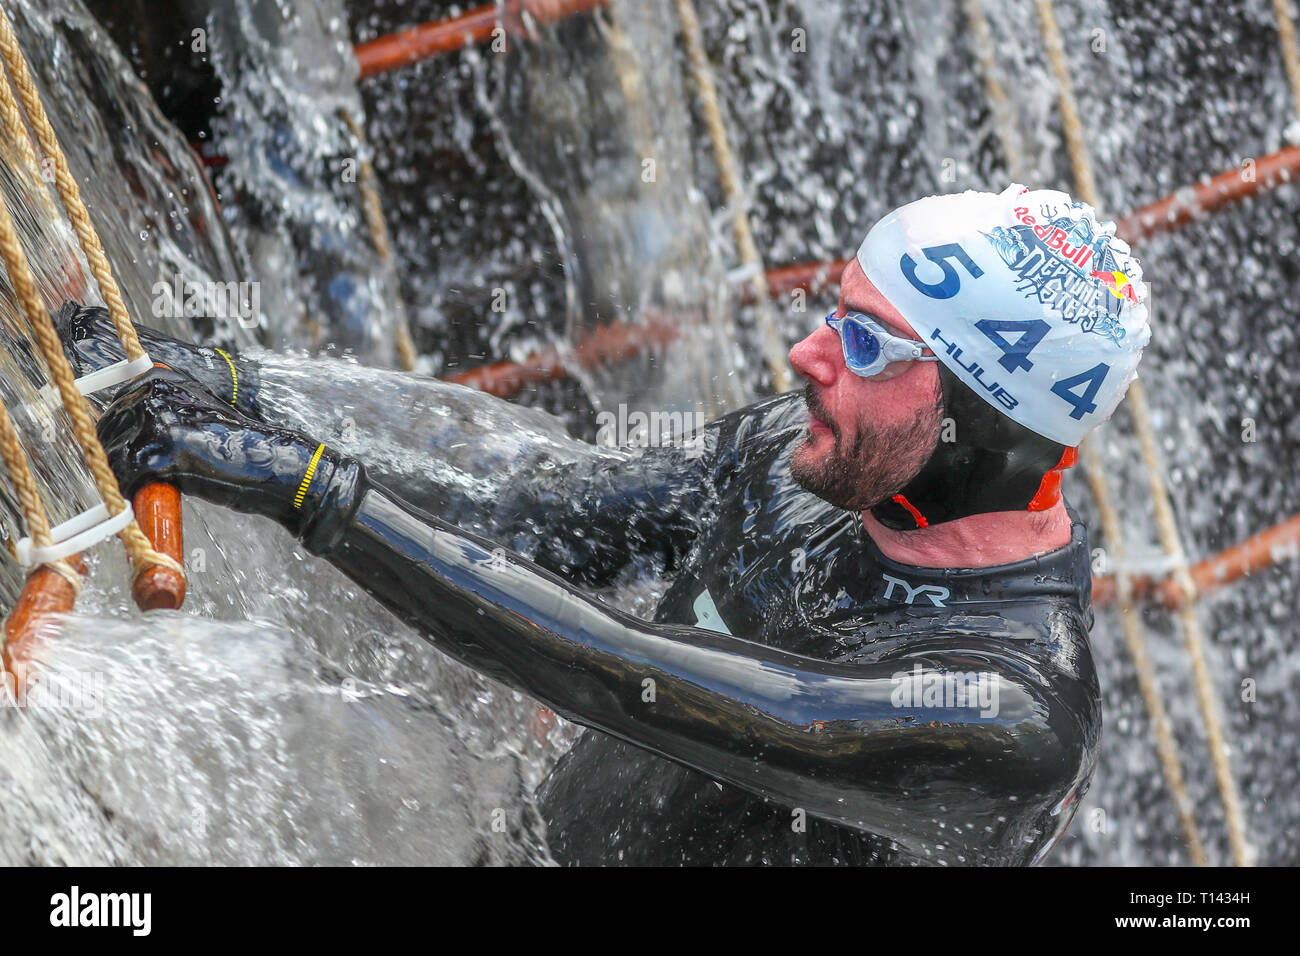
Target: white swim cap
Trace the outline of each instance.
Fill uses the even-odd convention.
[[[1141,268],[1111,222],[1096,222],[1094,209],[1056,190],[1029,190],[1015,183],[1000,194],[973,191],[925,198],[901,207],[880,220],[868,234],[856,256],[867,277],[898,310],[933,351],[961,381],[1016,422],[1060,444],[1075,447],[1089,430],[1107,419],[1123,397],[1150,335]]]

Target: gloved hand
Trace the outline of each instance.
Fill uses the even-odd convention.
[[[361,469],[354,459],[345,459],[302,435],[249,419],[213,397],[200,383],[173,370],[156,369],[129,384],[98,421],[99,435],[125,495],[133,495],[145,482],[157,480],[176,485],[180,490],[245,513],[259,514],[278,521],[300,538],[322,511],[351,500]]]
[[[138,337],[152,360],[184,373],[221,401],[245,415],[261,419],[255,401],[258,384],[256,367],[238,354],[218,349],[189,345],[150,329],[137,326]],[[64,304],[55,317],[55,325],[75,374],[79,377],[125,359],[125,353],[107,310],[101,307],[88,307],[69,301]],[[116,393],[109,393],[110,398],[124,391],[126,387],[119,387]]]

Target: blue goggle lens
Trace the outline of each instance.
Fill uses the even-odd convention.
[[[826,322],[840,336],[847,367],[860,374],[870,374],[877,370],[872,368],[881,356],[883,346],[879,337],[870,329],[858,323],[848,316],[836,318],[833,314],[827,316]]]
[[[840,333],[845,345],[847,356],[850,364],[859,368],[868,368],[879,359],[882,347],[880,341],[875,334],[855,322],[846,320],[842,322]]]

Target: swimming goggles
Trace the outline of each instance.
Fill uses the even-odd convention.
[[[891,334],[880,324],[862,313],[850,312],[839,318],[833,312],[826,317],[826,324],[840,336],[846,368],[860,377],[870,377],[880,373],[889,363],[897,361],[937,361],[937,356],[923,356],[924,347],[921,342]]]

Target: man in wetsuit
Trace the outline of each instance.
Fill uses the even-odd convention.
[[[565,864],[1022,863],[1038,861],[1065,830],[1093,769],[1100,726],[1098,686],[1087,639],[1092,620],[1087,538],[1062,501],[1058,485],[1080,439],[1118,404],[1149,336],[1140,270],[1112,229],[1062,193],[1012,187],[1004,192],[931,197],[897,209],[874,227],[843,274],[839,309],[789,354],[806,390],[773,397],[711,423],[695,441],[635,451],[526,455],[487,502],[471,500],[469,483],[430,475],[397,493],[367,470],[383,471],[276,424],[271,367],[247,356],[197,349],[148,334],[150,355],[177,371],[158,372],[117,399],[101,421],[101,434],[126,492],[157,478],[223,505],[272,517],[453,657],[534,696],[588,729],[539,792],[553,854]],[[649,554],[673,577],[651,623],[614,610],[590,592]],[[82,368],[114,361],[113,338],[97,310],[64,309],[67,348]]]

